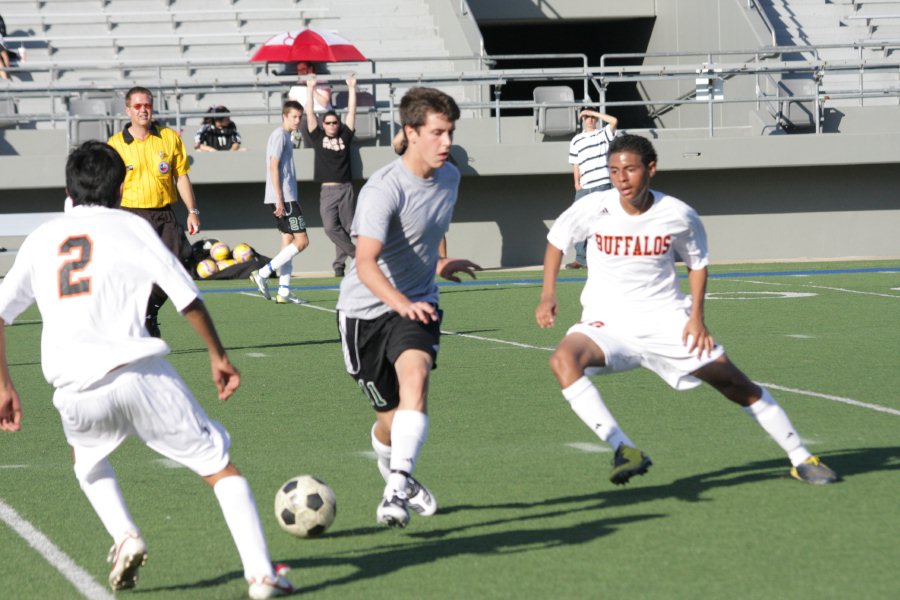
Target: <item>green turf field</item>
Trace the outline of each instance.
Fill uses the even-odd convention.
[[[648,474],[619,489],[607,481],[611,453],[569,410],[547,366],[550,351],[577,317],[583,272],[565,271],[559,291],[562,308],[555,329],[539,330],[532,315],[540,292],[539,272],[482,273],[477,284],[442,287],[445,335],[430,394],[431,430],[416,473],[436,494],[442,509],[432,519],[414,518],[404,531],[378,529],[373,515],[383,487],[368,445],[373,412],[344,369],[335,325],[336,279],[296,280],[296,293],[312,302],[304,306],[267,303],[245,281],[204,283],[205,297],[234,363],[242,370],[243,386],[227,404],[216,401],[203,345],[169,305],[161,313],[162,333],[173,349],[171,359],[210,413],[231,431],[234,460],[254,488],[274,560],[294,567],[289,576],[304,596],[320,598],[630,598],[891,599],[900,597],[900,270],[896,262],[717,266],[711,269],[706,322],[734,361],[758,382],[768,383],[810,448],[845,478],[835,486],[813,487],[787,478],[789,464],[779,449],[748,416],[707,387],[677,394],[649,372],[637,371],[595,379],[626,433],[655,461]],[[111,542],[75,482],[67,447],[39,363],[39,315],[34,308],[6,331],[11,370],[25,407],[22,432],[0,434],[0,595],[4,598],[107,598],[105,554]],[[149,546],[150,558],[132,595],[143,600],[245,598],[246,592],[239,560],[212,493],[197,477],[129,441],[112,458],[127,500]],[[316,474],[334,487],[339,513],[334,526],[319,540],[298,540],[280,531],[271,512],[275,491],[285,479],[300,473]]]

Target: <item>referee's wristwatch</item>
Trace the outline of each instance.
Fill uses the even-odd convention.
[[[191,214],[197,215],[201,214],[200,213],[199,209],[195,208],[192,208],[187,211]]]

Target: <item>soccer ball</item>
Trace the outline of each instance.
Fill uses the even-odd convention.
[[[241,243],[236,245],[232,253],[232,258],[238,263],[244,263],[250,261],[253,257],[254,253],[252,248],[247,243]]]
[[[226,243],[222,242],[217,242],[210,247],[209,252],[211,258],[216,261],[220,261],[231,257],[231,251]]]
[[[226,258],[217,262],[217,266],[219,271],[223,271],[228,268],[236,264],[236,261],[230,258]]]
[[[285,531],[297,537],[305,538],[319,536],[333,523],[336,513],[336,499],[333,491],[326,483],[315,477],[308,475],[300,475],[290,479],[280,487],[275,497],[274,510],[278,524]]]
[[[197,273],[199,277],[204,279],[209,277],[219,271],[217,264],[214,260],[210,259],[206,259],[199,262],[196,267]]]

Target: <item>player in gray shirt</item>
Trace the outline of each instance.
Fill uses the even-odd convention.
[[[400,114],[408,147],[402,157],[376,172],[361,190],[351,232],[356,241],[356,256],[342,284],[338,304],[338,321],[346,367],[377,411],[371,439],[386,486],[376,512],[377,522],[392,527],[405,527],[409,520],[409,508],[426,517],[434,514],[438,505],[432,493],[412,476],[418,455],[428,433],[427,395],[429,372],[435,367],[440,339],[440,317],[435,274],[456,281],[455,272],[472,275],[481,268],[468,260],[439,257],[439,246],[449,227],[458,192],[459,172],[448,160],[459,108],[450,96],[433,88],[413,88],[401,99]]]
[[[309,239],[306,230],[306,222],[299,205],[291,135],[299,126],[303,108],[297,101],[289,100],[283,106],[282,125],[273,131],[268,140],[266,154],[266,181],[264,205],[274,205],[272,213],[281,236],[281,250],[271,261],[258,270],[252,272],[249,277],[266,299],[271,299],[266,279],[273,273],[278,273],[279,285],[275,300],[277,304],[306,303],[290,292],[293,257],[308,247]]]

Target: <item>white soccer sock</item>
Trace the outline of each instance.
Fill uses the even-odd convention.
[[[86,497],[115,543],[121,541],[129,531],[140,535],[139,528],[134,522],[125,503],[115,472],[108,460],[104,459],[93,468],[90,472],[79,478],[79,484]]]
[[[246,579],[264,576],[274,578],[275,574],[268,552],[261,523],[253,495],[248,483],[243,476],[228,476],[218,480],[213,489],[221,508],[226,523],[230,531],[240,556]]]
[[[392,450],[391,446],[385,445],[378,440],[375,435],[375,429],[376,425],[373,425],[371,433],[371,441],[372,447],[376,455],[378,469],[382,476],[385,482],[387,482],[391,472],[390,465]]]
[[[279,279],[279,293],[284,292],[283,296],[288,294],[292,276],[292,263],[289,261],[281,266],[278,271]]]
[[[811,454],[804,446],[799,436],[793,427],[786,413],[765,387],[761,387],[762,395],[760,399],[749,406],[743,407],[744,411],[754,419],[787,454],[793,466],[797,466],[809,458]]]
[[[386,488],[386,492],[397,490],[405,490],[407,486],[407,475],[411,475],[415,469],[417,457],[427,437],[429,423],[427,414],[414,410],[397,410],[394,416],[391,433],[391,450],[390,467],[391,471]]]
[[[289,244],[281,249],[277,255],[267,264],[259,270],[260,276],[267,278],[274,272],[278,271],[280,276],[283,272],[282,267],[286,264],[290,265],[291,260],[300,252],[294,244]]]
[[[633,443],[619,427],[617,422],[604,403],[599,392],[587,376],[583,376],[570,386],[562,390],[562,394],[578,417],[601,439],[605,441],[615,450],[621,443],[634,448]]]

